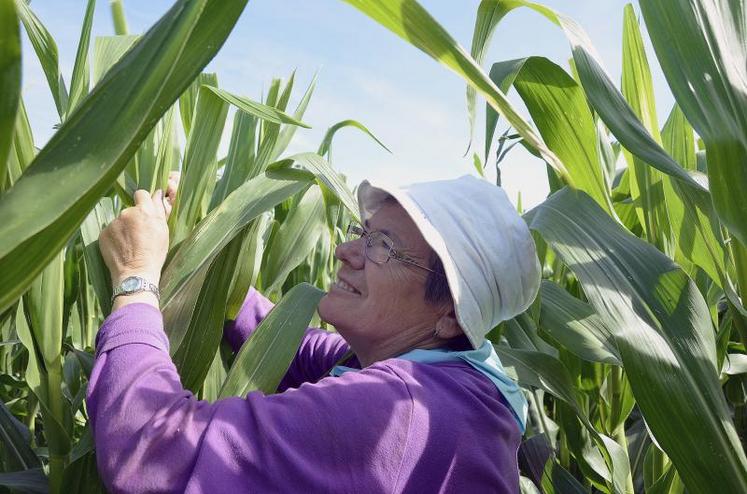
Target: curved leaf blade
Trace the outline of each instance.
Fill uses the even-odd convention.
[[[252,391],[258,390],[266,394],[274,393],[293,359],[309,322],[324,292],[306,283],[301,283],[290,290],[263,320],[253,334],[244,344],[237,355],[220,392],[220,398],[235,396],[243,396]]]
[[[224,41],[247,1],[225,2],[214,0],[202,0],[193,2],[179,1],[125,54],[56,133],[13,187],[0,197],[0,217],[5,218],[0,227],[0,270],[8,286],[0,295],[0,308],[6,308],[20,295],[77,228],[104,192],[109,188],[151,129],[189,83],[210,60]],[[44,201],[39,201],[38,190],[46,190]]]
[[[689,489],[707,493],[717,480],[727,491],[740,492],[747,489],[747,461],[734,427],[718,378],[714,333],[708,308],[696,286],[677,265],[654,247],[628,233],[601,210],[592,199],[582,192],[565,188],[525,215],[531,229],[538,231],[577,276],[590,303],[614,332],[615,342],[635,397],[651,431],[682,475]],[[704,448],[714,453],[710,455],[692,455],[693,448]]]

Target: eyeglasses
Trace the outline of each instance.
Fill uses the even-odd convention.
[[[352,224],[348,226],[346,234],[346,241],[349,242],[365,237],[365,254],[368,259],[377,264],[383,264],[389,261],[390,258],[419,267],[437,275],[443,277],[443,274],[435,271],[421,264],[409,257],[398,252],[394,247],[394,243],[391,238],[379,231],[367,231],[363,228],[357,225]]]

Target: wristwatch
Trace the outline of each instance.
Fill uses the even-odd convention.
[[[113,304],[116,297],[122,295],[129,295],[140,292],[147,291],[154,293],[160,302],[160,292],[158,287],[144,278],[137,276],[129,276],[123,280],[120,284],[114,287],[111,300]]]

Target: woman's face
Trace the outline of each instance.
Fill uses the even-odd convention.
[[[338,272],[338,279],[321,301],[318,309],[321,318],[333,325],[356,352],[383,344],[390,345],[392,341],[405,342],[433,329],[439,316],[438,309],[424,300],[425,287],[428,271],[392,258],[386,263],[376,264],[365,256],[365,237],[340,244],[334,252],[342,264]],[[405,210],[397,203],[387,203],[379,209],[364,226],[368,232],[380,231],[391,238],[397,251],[412,258],[424,266],[429,266],[429,259],[432,251]],[[352,287],[356,294],[340,286],[341,282]]]

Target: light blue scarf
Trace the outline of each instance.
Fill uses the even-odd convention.
[[[521,433],[525,432],[528,404],[521,390],[515,381],[506,374],[501,362],[490,341],[486,340],[478,350],[454,351],[442,348],[432,349],[416,349],[395,357],[402,359],[424,363],[431,363],[464,360],[474,368],[490,379],[507,401],[519,426]],[[348,371],[360,371],[360,369],[337,365],[330,371],[330,375],[339,376]]]

